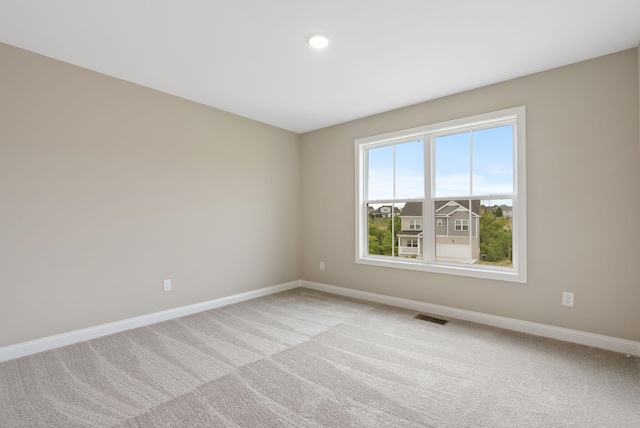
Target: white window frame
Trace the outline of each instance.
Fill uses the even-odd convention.
[[[469,229],[469,219],[455,219],[455,231],[468,231]],[[465,228],[466,225],[466,230]]]
[[[404,246],[411,248],[418,248],[418,238],[406,238],[406,245]]]
[[[464,276],[522,283],[527,283],[527,248],[526,203],[526,151],[525,106],[512,108],[478,115],[355,140],[356,206],[355,262],[361,264]],[[511,199],[513,208],[513,264],[512,268],[487,265],[467,264],[435,261],[435,246],[436,238],[435,227],[429,227],[423,230],[423,258],[411,259],[393,256],[368,255],[368,216],[366,195],[367,183],[367,150],[373,147],[418,140],[424,140],[424,149],[425,193],[423,201],[423,224],[435,224],[434,196],[434,173],[432,165],[435,137],[442,134],[502,126],[508,124],[513,125],[513,181],[513,193],[508,195],[474,195],[472,199]],[[398,202],[406,202],[398,198]]]
[[[409,229],[412,230],[421,230],[421,220],[419,219],[410,219],[409,222]]]

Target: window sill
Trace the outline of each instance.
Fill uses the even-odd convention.
[[[356,263],[361,264],[374,266],[418,271],[461,276],[518,283],[526,283],[527,280],[525,272],[519,272],[513,269],[496,267],[481,267],[477,265],[460,266],[462,265],[443,262],[426,262],[420,259],[403,259],[397,258],[391,259],[387,257],[366,256],[366,257],[356,257]]]

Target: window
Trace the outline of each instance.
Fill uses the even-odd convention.
[[[458,231],[465,231],[469,230],[469,220],[467,219],[456,219],[455,222],[455,230]]]
[[[356,140],[356,263],[519,282],[526,282],[526,216],[525,107],[510,109]],[[388,208],[389,217],[379,217],[370,213],[380,212],[381,207]]]

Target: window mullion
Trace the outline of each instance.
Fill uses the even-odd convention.
[[[395,229],[395,213],[397,197],[396,180],[396,146],[394,143],[392,154],[392,168],[393,190],[393,199],[394,201],[391,205],[391,256],[394,257],[396,256],[395,251],[395,242],[396,238]],[[400,242],[397,243],[400,245]]]
[[[469,260],[470,264],[473,257],[473,225],[472,221],[473,217],[473,208],[472,201],[474,201],[470,198],[468,202],[469,204],[468,221],[469,227],[468,225],[469,247]]]
[[[356,254],[359,259],[367,254],[368,254],[368,215],[367,201],[369,198],[369,174],[368,149],[359,146],[358,155],[356,159],[357,167],[362,169],[358,175],[358,179],[362,181],[361,185],[357,187],[357,191],[361,200],[356,209],[357,214],[356,225],[358,229]]]
[[[470,196],[474,194],[473,165],[473,135],[474,137],[473,130],[469,132],[469,189],[470,193],[469,194]]]
[[[423,260],[427,262],[433,262],[435,259],[435,252],[436,244],[434,204],[433,198],[434,194],[434,173],[435,157],[434,136],[430,135],[425,135],[424,140],[425,147],[423,151],[424,155],[424,184],[425,196],[422,209],[423,216],[422,220],[423,240],[423,249],[422,247]]]

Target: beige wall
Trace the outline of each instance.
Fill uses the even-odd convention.
[[[299,136],[295,134],[4,45],[0,45],[0,347],[34,339],[300,279],[300,223]],[[162,279],[172,278],[174,291],[162,293]]]
[[[622,52],[312,132],[302,136],[303,279],[513,318],[640,341],[640,193],[638,189],[640,161],[637,48]],[[525,104],[527,111],[528,227],[528,284],[518,284],[361,265],[355,265],[354,210],[354,139],[507,108]],[[562,307],[561,302],[562,291],[575,292],[575,308]],[[605,223],[615,218],[615,224],[625,227],[610,227]],[[319,261],[326,262],[326,271],[318,270]]]
[[[34,339],[299,279],[303,279],[640,341],[640,245],[640,191],[640,83],[639,48],[312,132],[301,136],[1,44],[0,48],[0,347]],[[354,139],[520,105],[527,105],[529,254],[529,282],[523,285],[354,264]],[[562,290],[576,293],[576,306],[571,309],[560,305]],[[625,228],[615,235],[604,222],[613,212]],[[175,291],[162,293],[161,280],[171,277]],[[326,262],[326,271],[318,271],[319,261]]]

